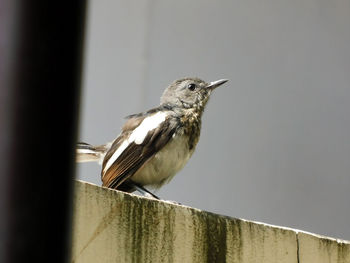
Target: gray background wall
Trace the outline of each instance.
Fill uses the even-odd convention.
[[[195,207],[222,214],[296,228],[350,240],[350,116],[350,0],[319,1],[315,0],[282,1],[264,0],[227,1],[113,0],[90,0],[88,12],[83,88],[79,139],[96,145],[112,140],[119,132],[124,116],[146,110],[159,104],[159,98],[164,88],[175,79],[187,76],[197,76],[209,81],[227,77],[231,81],[213,94],[203,118],[202,135],[196,152],[186,167],[167,185],[156,193],[164,199],[173,200]],[[100,166],[93,164],[78,164],[78,178],[100,184]]]

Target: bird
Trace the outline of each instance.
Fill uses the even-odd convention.
[[[96,146],[82,142],[77,143],[76,162],[98,162],[102,165],[101,174],[102,186],[126,192],[132,192],[137,191],[144,195],[152,198],[159,199],[150,189],[156,190],[171,180],[186,164],[194,152],[200,136],[202,115],[213,90],[227,82],[227,78],[211,82],[206,82],[198,78],[188,77],[173,81],[164,91],[161,97],[159,106],[144,112],[127,116],[120,133],[112,142]]]

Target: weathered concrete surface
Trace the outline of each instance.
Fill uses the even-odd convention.
[[[350,244],[348,241],[338,240],[330,238],[314,235],[308,234],[302,232],[298,234],[299,248],[299,254],[300,262],[315,262],[320,263],[337,262],[346,263],[350,262]]]
[[[350,262],[350,243],[343,241],[325,238],[291,229],[277,227],[218,215],[184,206],[171,204],[119,192],[83,182],[78,181],[75,185],[75,194],[72,261],[85,263],[94,262],[216,262],[241,262],[272,263],[276,262],[297,263]]]

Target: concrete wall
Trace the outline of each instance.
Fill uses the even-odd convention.
[[[332,262],[343,263],[350,262],[350,242],[318,236],[292,229],[278,227],[219,215],[180,205],[176,205],[165,202],[153,200],[108,189],[78,181],[75,185],[75,194],[72,261],[76,263],[130,262],[235,262],[246,263],[250,262],[263,263],[328,263]]]

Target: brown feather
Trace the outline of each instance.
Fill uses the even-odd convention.
[[[137,144],[133,142],[120,154],[117,159],[102,176],[103,187],[104,186],[117,189],[127,180],[143,165],[156,153],[163,147],[164,147],[171,138],[174,133],[177,126],[177,119],[171,119],[162,123],[156,128],[148,133],[142,144]],[[122,134],[114,141],[111,148],[107,153],[103,163],[103,168],[104,168],[108,160],[124,141],[129,137],[132,132],[142,121],[146,116],[137,116],[130,118],[124,126]]]

